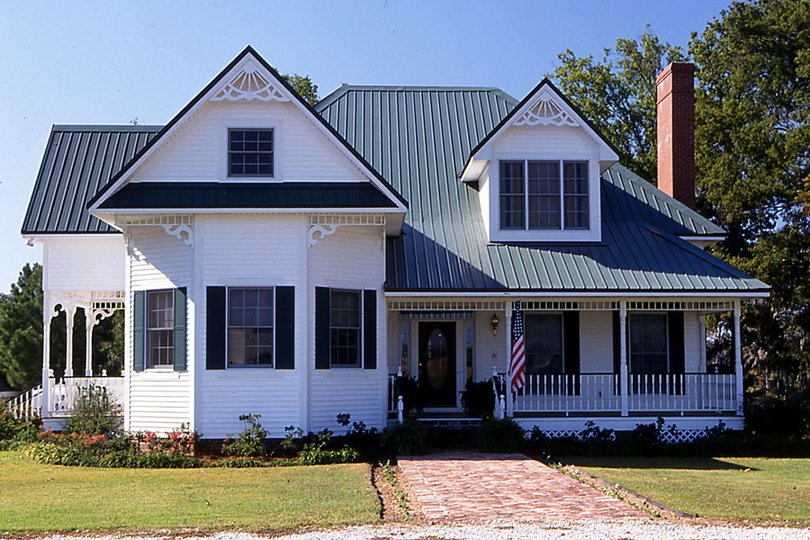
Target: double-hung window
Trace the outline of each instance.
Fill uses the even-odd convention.
[[[588,230],[590,225],[588,161],[536,160],[501,160],[499,164],[500,212],[500,230]]]
[[[362,350],[361,339],[362,332],[361,291],[356,291],[332,289],[330,293],[330,367],[360,367]]]
[[[228,134],[228,177],[274,177],[274,129],[229,129]]]
[[[274,355],[274,292],[272,288],[228,288],[228,348],[227,354],[229,367],[254,366],[272,367]]]
[[[526,314],[525,320],[526,370],[528,374],[551,375],[564,373],[563,318],[561,314]]]
[[[173,365],[174,357],[173,343],[174,339],[174,296],[172,290],[157,290],[147,292],[147,323],[146,327],[147,357],[146,367],[150,368],[159,367],[169,367]]]
[[[630,371],[634,374],[664,374],[669,372],[668,318],[666,314],[629,314]]]

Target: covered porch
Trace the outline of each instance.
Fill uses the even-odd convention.
[[[91,388],[102,389],[123,407],[125,395],[124,376],[109,376],[106,369],[93,365],[93,343],[94,328],[102,321],[110,317],[117,311],[125,309],[125,292],[120,290],[102,291],[45,290],[43,294],[43,364],[41,384],[16,397],[7,403],[7,408],[15,417],[26,420],[41,418],[46,428],[58,426],[64,418],[72,414],[76,401],[81,394]],[[66,324],[64,369],[57,373],[52,366],[52,320],[64,311]],[[79,359],[74,358],[75,324],[77,316],[84,316],[85,348],[82,371],[75,369]]]
[[[716,424],[720,418],[730,427],[742,427],[743,386],[740,337],[741,298],[678,298],[658,299],[628,298],[551,298],[512,296],[507,298],[425,298],[389,297],[389,354],[388,407],[391,418],[396,415],[403,385],[418,386],[424,412],[433,417],[463,416],[462,393],[470,383],[489,382],[502,400],[507,413],[526,427],[538,426],[552,430],[582,424],[587,420],[621,429],[631,429],[644,418],[678,417],[683,425]],[[526,345],[526,384],[512,396],[505,382],[512,345],[512,313],[518,300],[523,313]],[[724,355],[708,354],[707,317],[722,315],[731,321],[730,346]]]

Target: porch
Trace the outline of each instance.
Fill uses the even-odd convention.
[[[540,337],[528,335],[540,328],[526,323],[527,372],[525,385],[512,396],[505,382],[511,350],[512,311],[518,298],[506,300],[389,298],[389,343],[395,343],[389,363],[388,392],[389,418],[397,415],[402,382],[419,387],[453,386],[454,396],[436,406],[430,402],[420,404],[430,416],[458,417],[463,412],[461,396],[470,382],[489,382],[498,398],[495,406],[502,400],[504,413],[524,424],[554,425],[563,428],[602,418],[605,424],[634,427],[640,418],[679,417],[682,424],[698,424],[701,417],[715,423],[723,417],[728,425],[742,425],[742,379],[739,318],[741,305],[740,299],[684,299],[644,300],[583,299],[569,300],[520,298],[524,318],[559,315],[550,327],[561,336],[551,340],[547,331]],[[723,369],[707,352],[707,315],[731,314],[731,349],[727,356],[734,362]],[[675,320],[675,324],[663,325],[659,341],[667,344],[658,364],[649,361],[656,339],[639,330],[645,314],[656,314],[662,321]],[[431,328],[455,333],[445,346],[447,358],[423,334]],[[558,356],[544,362],[528,356],[557,350]],[[436,321],[458,326],[436,326]],[[644,331],[648,334],[656,327],[650,326]]]

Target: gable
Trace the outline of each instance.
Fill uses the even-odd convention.
[[[100,211],[100,204],[129,182],[228,182],[232,180],[227,171],[229,129],[249,130],[254,129],[272,130],[274,175],[251,180],[274,182],[369,182],[387,196],[401,212],[407,208],[406,201],[298,95],[252,48],[248,47],[179,113],[166,126],[150,144],[146,147],[89,202],[90,211],[101,216],[108,211]]]

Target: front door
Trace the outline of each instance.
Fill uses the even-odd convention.
[[[419,322],[419,381],[425,408],[453,408],[457,407],[456,398],[456,364],[455,333],[456,327],[454,322]]]

